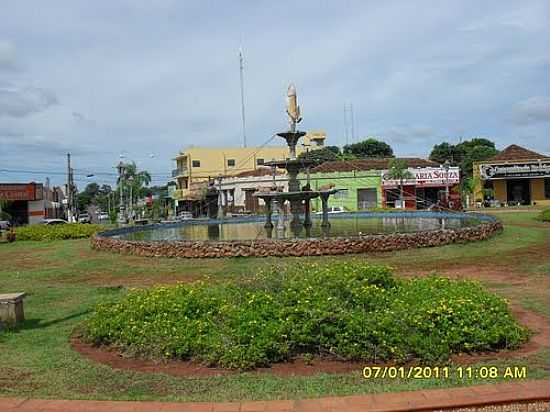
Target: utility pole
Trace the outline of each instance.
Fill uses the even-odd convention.
[[[219,202],[218,200],[219,205],[218,210],[218,214],[217,218],[221,220],[223,220],[224,216],[223,204],[222,187],[222,177],[221,174],[218,178],[218,196]]]
[[[67,204],[67,220],[70,224],[74,219],[73,206],[74,208],[73,199],[73,170],[71,167],[71,154],[67,152],[67,184],[66,188]]]
[[[130,183],[130,191],[129,206],[128,210],[129,216],[129,220],[132,224],[133,222],[133,180],[134,180],[132,176],[131,175],[128,179],[128,180]]]
[[[353,105],[354,104],[350,103],[351,127],[351,139],[352,143],[355,143],[355,139],[354,124],[354,116]]]
[[[125,222],[124,210],[123,195],[124,172],[124,165],[122,161],[120,161],[118,166],[119,178],[119,187],[120,195],[119,193],[120,198],[119,207],[119,217],[118,219],[119,223]]]
[[[246,131],[245,122],[245,114],[244,91],[244,58],[242,48],[240,48],[239,51],[240,73],[240,81],[241,103],[242,124],[243,142],[243,147],[247,147]]]
[[[345,142],[347,146],[349,143],[348,133],[347,114],[347,105],[348,104],[344,103],[344,128]]]

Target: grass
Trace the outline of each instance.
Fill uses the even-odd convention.
[[[115,255],[91,250],[87,239],[44,242],[31,241],[0,244],[0,292],[26,291],[29,295],[25,302],[26,320],[17,331],[0,333],[0,353],[2,368],[0,379],[0,396],[41,398],[206,401],[301,398],[417,389],[487,383],[479,380],[387,380],[367,381],[362,378],[360,369],[352,373],[333,375],[322,374],[304,377],[287,376],[281,377],[248,372],[230,376],[202,378],[188,378],[111,369],[107,366],[92,363],[71,349],[68,339],[74,328],[87,318],[96,304],[105,299],[115,299],[124,296],[128,288],[209,278],[211,282],[246,277],[256,272],[258,268],[276,263],[317,262],[351,259],[347,256],[277,259],[247,258],[191,260],[157,259]],[[359,260],[392,265],[398,274],[405,276],[436,272],[446,275],[479,279],[493,290],[527,309],[532,309],[550,321],[550,316],[544,303],[550,301],[550,249],[550,227],[535,219],[537,213],[498,213],[505,224],[503,235],[483,242],[368,256],[357,256]],[[502,366],[527,365],[530,378],[550,378],[550,350],[546,349],[525,358],[482,363]]]

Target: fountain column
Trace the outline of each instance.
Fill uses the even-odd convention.
[[[322,221],[321,226],[324,227],[329,227],[330,223],[328,217],[328,198],[330,194],[327,192],[322,192],[320,195],[321,200],[322,204]]]
[[[304,223],[303,223],[305,227],[311,227],[312,225],[311,217],[310,204],[310,199],[308,198],[306,198],[304,202],[304,212],[305,214],[304,219]]]
[[[278,211],[277,231],[283,231],[285,230],[284,219],[284,206],[285,200],[283,199],[279,199],[277,200],[278,210]]]
[[[296,159],[291,159],[287,166],[288,178],[288,191],[296,193],[300,191],[300,183],[297,177],[300,168],[300,164],[296,162]],[[299,226],[302,224],[300,220],[300,216],[302,203],[302,199],[298,198],[290,198],[290,209],[292,217],[290,224],[292,226]]]
[[[273,210],[272,209],[272,199],[270,198],[264,198],[265,207],[266,215],[266,221],[264,227],[267,228],[273,228],[272,217]]]

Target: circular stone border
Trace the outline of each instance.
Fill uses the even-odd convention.
[[[424,247],[433,247],[456,243],[462,243],[487,239],[503,231],[503,225],[496,217],[477,213],[451,212],[423,212],[362,212],[350,214],[353,216],[363,216],[367,218],[388,217],[415,218],[454,218],[467,219],[474,218],[480,220],[480,224],[461,228],[399,233],[360,235],[345,237],[278,239],[260,239],[225,241],[194,240],[158,241],[136,241],[113,238],[119,235],[158,228],[175,227],[187,224],[202,224],[223,223],[217,220],[183,222],[175,224],[156,224],[121,228],[99,233],[91,238],[91,245],[93,249],[140,256],[157,257],[198,258],[293,256],[309,256],[355,254],[373,252],[382,252]],[[223,221],[234,223],[262,221],[258,216],[253,218],[240,218]],[[347,213],[340,217],[351,217]]]

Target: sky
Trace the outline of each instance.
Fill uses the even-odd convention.
[[[154,183],[166,183],[178,152],[188,146],[242,146],[242,129],[239,76],[239,47],[244,52],[244,78],[247,144],[251,146],[264,144],[273,134],[286,129],[285,100],[288,83],[295,82],[303,116],[301,130],[321,129],[327,132],[327,144],[340,146],[373,135],[392,145],[396,155],[427,157],[434,144],[482,136],[494,140],[500,149],[513,142],[550,156],[550,1],[346,1],[281,1],[85,0],[0,1],[0,182],[52,179],[53,184],[65,183],[66,153],[70,151],[79,187],[90,181],[109,183],[114,180],[115,166],[122,158],[152,172]],[[347,133],[344,106],[353,105],[353,137],[348,112]]]

